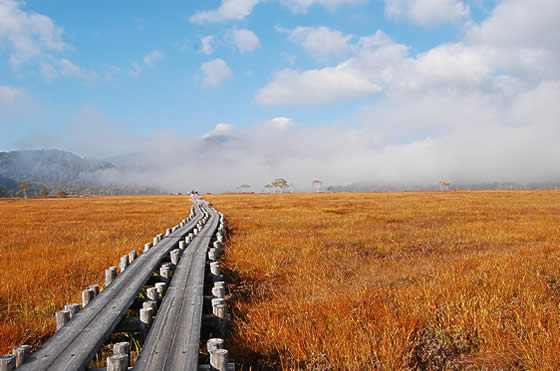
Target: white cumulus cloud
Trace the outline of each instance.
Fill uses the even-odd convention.
[[[209,55],[213,54],[214,50],[212,44],[214,37],[213,35],[209,35],[201,37],[200,42],[201,40],[201,50],[204,54]]]
[[[157,62],[162,60],[164,58],[164,54],[161,51],[155,50],[144,56],[143,60],[146,65],[151,66]]]
[[[68,47],[62,40],[63,28],[57,25],[50,17],[33,12],[28,12],[23,9],[25,3],[12,0],[0,0],[0,41],[5,40],[9,46],[10,59],[9,60],[10,64],[16,66],[28,61],[33,58],[40,56],[43,51],[61,51]]]
[[[16,103],[25,97],[24,91],[16,87],[8,86],[0,86],[0,105],[10,105]]]
[[[235,128],[234,125],[226,123],[218,123],[214,129],[204,135],[203,136],[204,139],[214,136],[227,136],[232,134]]]
[[[338,30],[331,29],[327,27],[322,26],[320,27],[297,27],[293,29],[287,29],[280,27],[276,27],[277,32],[287,33],[289,40],[300,45],[310,54],[317,58],[325,58],[331,56],[342,56],[350,52],[352,47],[350,43],[353,36],[344,34]]]
[[[233,28],[231,31],[231,35],[232,41],[235,46],[241,54],[249,53],[253,51],[260,46],[260,41],[256,34],[250,30],[246,29],[241,29]]]
[[[401,64],[407,52],[407,48],[390,40],[383,32],[377,32],[376,34],[359,40],[360,50],[355,56],[335,66],[301,71],[290,69],[285,69],[276,74],[268,85],[258,91],[256,97],[258,103],[269,105],[291,104],[296,105],[311,105],[330,104],[356,97],[370,96],[381,92],[387,81],[392,79],[396,67]]]
[[[407,19],[418,25],[427,26],[434,26],[447,23],[455,23],[467,18],[470,14],[470,6],[461,0],[385,0],[385,12],[388,17],[398,19]]]
[[[311,6],[316,5],[322,6],[330,10],[334,10],[338,7],[343,5],[347,5],[364,3],[368,0],[281,0],[282,3],[291,9],[295,12],[306,12]]]
[[[202,64],[201,69],[203,73],[203,81],[202,83],[204,87],[216,87],[225,80],[232,76],[232,72],[227,63],[223,60],[218,58],[212,61]]]
[[[197,12],[188,18],[191,23],[213,23],[229,21],[236,21],[243,20],[251,14],[256,5],[266,0],[221,0],[221,4],[218,8],[210,10],[205,10]],[[280,3],[297,13],[306,12],[311,6],[316,5],[322,6],[328,9],[333,10],[342,5],[364,3],[369,0],[280,0]]]
[[[233,20],[241,20],[248,16],[256,5],[261,1],[259,0],[222,0],[221,5],[217,9],[205,11],[200,11],[189,17],[189,21],[193,23],[206,23],[219,22]]]
[[[99,77],[98,73],[81,67],[75,64],[67,58],[62,58],[58,59],[51,56],[40,63],[41,73],[46,80],[51,81],[60,77],[74,77],[82,79],[85,83],[92,84],[98,81]]]
[[[279,72],[268,85],[257,92],[256,102],[266,105],[281,105],[285,104],[302,105],[316,105],[333,103],[355,97],[373,95],[381,90],[380,86],[362,76],[360,71],[355,70],[343,64],[338,66],[314,70],[301,71],[286,69]]]
[[[131,64],[131,68],[128,73],[131,77],[137,78],[140,74],[142,71],[142,67],[135,61],[134,60]]]

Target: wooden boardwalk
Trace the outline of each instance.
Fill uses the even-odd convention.
[[[203,304],[203,292],[206,256],[210,242],[217,228],[219,219],[217,213],[212,209],[208,208],[209,220],[202,230],[185,251],[174,273],[174,277],[159,309],[135,366],[133,370],[148,371],[187,370],[196,370],[198,366],[198,359],[200,344],[200,335]]]
[[[203,217],[203,212],[200,206],[193,206],[194,216],[185,225],[161,240],[157,245],[137,258],[110,284],[38,349],[27,358],[24,363],[19,366],[17,370],[56,370],[82,370],[86,368],[101,346],[109,337],[124,317],[154,272],[176,247],[181,239],[192,230]],[[197,250],[196,259],[201,259],[204,242],[195,244],[201,247]],[[197,269],[204,271],[204,260]],[[188,256],[193,249],[187,248]],[[182,271],[177,271],[175,275],[180,275]],[[158,317],[156,323],[162,322]],[[213,218],[211,223],[216,224]]]

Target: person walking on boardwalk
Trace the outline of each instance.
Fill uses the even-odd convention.
[[[193,203],[197,204],[198,202],[198,193],[197,191],[193,189],[191,192],[191,199]]]

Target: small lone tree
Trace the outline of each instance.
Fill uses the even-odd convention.
[[[16,193],[24,196],[24,198],[27,198],[28,193],[30,192],[31,188],[29,181],[24,181],[26,180],[17,182],[18,184],[19,191]]]
[[[284,192],[285,189],[289,188],[288,181],[283,178],[277,178],[270,184],[280,192]]]
[[[440,186],[440,191],[444,191],[442,190],[448,191],[449,189],[450,184],[449,182],[441,181],[439,182]]]
[[[243,193],[246,189],[247,191],[251,186],[248,184],[241,184],[239,187]]]
[[[320,180],[314,180],[313,179],[312,184],[316,189],[316,192],[320,192],[320,188],[322,184],[322,181]]]
[[[41,197],[45,197],[48,196],[49,193],[45,185],[43,185],[40,190],[39,194]]]
[[[330,184],[327,188],[328,191],[330,192],[334,192],[334,187],[331,185]]]

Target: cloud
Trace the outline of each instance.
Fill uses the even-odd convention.
[[[4,40],[8,43],[10,56],[9,61],[11,65],[17,66],[41,55],[44,50],[49,51],[62,51],[68,47],[62,40],[63,29],[55,24],[53,20],[47,16],[33,12],[27,12],[22,9],[25,3],[12,0],[0,0],[0,41]]]
[[[222,0],[220,6],[216,9],[208,11],[200,11],[188,18],[191,23],[207,23],[220,22],[234,20],[241,20],[248,16],[256,5],[261,1],[259,0]]]
[[[303,71],[285,69],[276,74],[268,85],[257,92],[255,101],[265,105],[282,105],[286,104],[301,105],[313,105],[330,104],[354,98],[375,95],[383,90],[383,85],[392,78],[396,65],[401,64],[407,52],[407,48],[390,40],[386,35],[379,31],[368,38],[361,38],[358,42],[360,49],[356,56],[345,61],[333,67],[328,67]]]
[[[311,6],[316,5],[322,6],[330,10],[334,11],[338,7],[344,5],[351,5],[363,3],[368,0],[281,0],[281,3],[285,5],[297,13],[305,13]]]
[[[131,64],[132,67],[131,70],[129,70],[128,74],[132,77],[137,78],[140,74],[142,71],[142,67],[135,61],[134,60]]]
[[[26,93],[21,89],[16,87],[10,86],[4,86],[0,85],[0,108],[2,108],[2,111],[5,112],[12,109],[23,106],[28,100]]]
[[[381,91],[381,87],[375,83],[363,78],[360,72],[342,65],[331,67],[315,70],[309,70],[302,72],[290,69],[285,69],[276,74],[272,82],[257,92],[255,99],[257,103],[268,105],[282,105],[286,104],[299,105],[315,105],[328,104],[346,100],[355,97],[372,95]]]
[[[85,69],[78,66],[68,59],[64,58],[57,59],[51,56],[47,59],[41,61],[40,66],[41,73],[46,80],[51,81],[59,77],[76,77],[81,79],[88,84],[92,84],[100,80],[99,76],[96,72]]]
[[[349,53],[352,48],[350,42],[353,36],[344,34],[340,31],[331,29],[327,27],[322,26],[320,27],[297,27],[293,29],[287,29],[280,27],[276,27],[277,32],[288,33],[288,39],[293,42],[302,46],[305,50],[316,58],[320,59],[332,56],[343,56]]]
[[[424,52],[411,56],[409,47],[395,42],[381,31],[369,36],[360,38],[352,43],[352,56],[337,65],[300,71],[289,68],[275,75],[269,83],[256,93],[256,102],[268,105],[290,104],[297,105],[329,104],[353,98],[379,94],[405,96],[412,94],[426,94],[433,90],[450,91],[480,90],[485,91],[499,90],[503,95],[510,95],[521,89],[529,89],[546,80],[560,79],[560,32],[555,25],[560,21],[560,3],[550,0],[538,0],[530,3],[519,0],[511,0],[498,4],[488,18],[479,24],[471,21],[464,26],[464,39],[453,43],[440,44]],[[336,74],[351,75],[351,80],[338,79],[337,84],[331,84]],[[313,85],[323,87],[319,92]],[[313,80],[308,85],[301,82]],[[366,86],[370,89],[356,88]]]
[[[295,184],[298,191],[310,191],[312,179],[321,179],[325,185],[370,184],[382,188],[412,189],[431,185],[435,188],[440,179],[463,185],[502,182],[516,182],[524,184],[555,181],[560,168],[556,160],[560,154],[557,139],[560,135],[559,116],[560,80],[541,83],[532,89],[517,93],[504,101],[498,92],[433,92],[423,97],[390,97],[362,111],[361,116],[345,118],[345,125],[323,124],[307,127],[287,117],[278,117],[242,128],[222,123],[202,137],[184,136],[172,131],[160,131],[144,136],[133,136],[120,124],[89,110],[83,112],[71,122],[75,129],[67,131],[75,147],[92,158],[107,153],[134,154],[125,166],[92,175],[92,179],[115,184],[158,186],[167,191],[179,191],[196,187],[203,192],[231,191],[241,183],[251,184],[256,191],[277,177],[283,177]],[[165,148],[156,154],[145,149],[157,141],[165,141]],[[110,142],[96,129],[100,125],[112,133]]]
[[[398,19],[407,19],[418,25],[425,26],[435,26],[448,23],[457,23],[469,17],[470,13],[470,7],[461,0],[385,0],[385,13],[389,18]]]
[[[202,64],[201,68],[204,75],[203,80],[203,87],[215,87],[228,78],[232,76],[232,71],[224,60],[218,58],[212,61]]]
[[[232,41],[235,46],[241,54],[249,53],[253,51],[260,46],[260,41],[256,34],[251,31],[247,29],[240,29],[234,28],[230,31]]]
[[[144,65],[151,67],[155,65],[159,61],[160,61],[164,58],[164,54],[158,50],[154,50],[143,57]],[[130,77],[137,78],[142,73],[143,69],[143,65],[134,60],[131,64],[131,68],[128,73]]]
[[[201,51],[205,54],[209,56],[209,55],[213,54],[214,50],[212,46],[212,42],[214,38],[214,36],[212,35],[208,35],[201,38]]]
[[[242,20],[249,16],[258,4],[264,2],[263,0],[221,0],[221,4],[218,8],[211,10],[200,11],[196,13],[188,18],[191,23],[213,23],[229,21],[237,21]],[[366,2],[368,0],[280,0],[280,3],[286,6],[296,13],[306,12],[312,5],[318,5],[334,11],[338,6],[350,4],[357,4]]]
[[[211,137],[222,136],[227,136],[232,135],[232,134],[234,130],[234,125],[225,123],[218,123],[214,129],[202,136],[203,140]]]
[[[288,129],[296,125],[296,121],[292,119],[287,117],[276,117],[272,119],[264,122],[263,124],[266,128],[267,127],[283,130]]]
[[[322,179],[325,185],[372,184],[380,188],[411,189],[428,185],[436,187],[439,180],[465,185],[498,182],[518,182],[524,184],[557,181],[560,173],[559,157],[560,117],[560,37],[557,25],[560,17],[560,3],[554,0],[507,0],[499,3],[483,22],[467,21],[459,40],[416,53],[408,46],[395,41],[381,31],[368,36],[349,39],[350,55],[342,62],[307,70],[287,69],[280,71],[257,93],[255,100],[262,104],[303,104],[312,105],[334,103],[357,97],[377,96],[354,113],[340,116],[326,122],[297,122],[289,117],[273,115],[258,123],[219,124],[205,135],[191,135],[169,130],[140,135],[130,131],[131,123],[120,123],[88,109],[71,121],[73,129],[56,138],[68,148],[89,156],[104,157],[108,154],[124,154],[118,168],[91,175],[91,179],[113,184],[158,186],[168,191],[182,191],[196,188],[203,192],[231,191],[244,182],[257,191],[276,177],[284,177],[300,191],[312,190],[311,180]],[[202,66],[206,86],[215,86],[232,74],[225,61],[217,59]],[[19,100],[23,92],[12,86],[0,91],[6,101]],[[155,142],[167,143],[157,154],[150,150]],[[76,70],[67,65],[68,74]]]
[[[162,60],[164,58],[164,54],[157,50],[155,50],[149,53],[143,58],[145,65],[151,66],[157,62]]]

